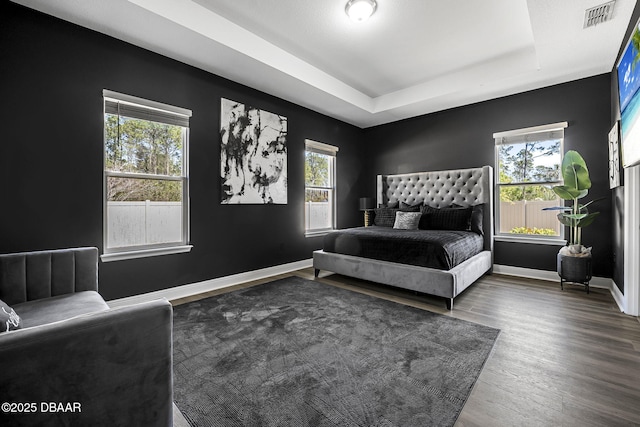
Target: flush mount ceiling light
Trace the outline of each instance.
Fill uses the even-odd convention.
[[[347,4],[345,9],[346,13],[353,21],[357,22],[361,22],[365,21],[375,12],[377,5],[376,0],[349,0]]]

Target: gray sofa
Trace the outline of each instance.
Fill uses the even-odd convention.
[[[0,404],[4,404],[0,413],[0,425],[170,426],[172,422],[172,307],[165,299],[114,309],[109,308],[98,292],[98,252],[96,248],[71,249],[0,255],[0,299],[14,309],[22,321],[21,329],[0,333]]]

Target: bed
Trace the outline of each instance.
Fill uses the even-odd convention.
[[[420,240],[418,235],[434,234],[431,230],[423,231],[385,229],[379,235],[380,227],[362,227],[336,231],[324,237],[327,247],[313,252],[313,264],[316,277],[323,270],[361,279],[445,298],[448,309],[453,309],[453,299],[485,274],[493,270],[493,170],[490,165],[477,168],[377,176],[377,203],[379,207],[393,206],[397,204],[400,211],[409,211],[418,206],[424,205],[422,212],[442,212],[447,208],[470,209],[474,216],[479,210],[482,214],[473,218],[481,229],[467,232],[476,235],[474,245],[479,246],[473,253],[464,255],[450,254],[444,249],[429,249],[428,243],[420,243],[409,251],[418,259],[418,253],[427,251],[440,252],[440,262],[414,260],[409,262],[396,256],[409,244],[407,240]],[[361,251],[361,247],[368,247],[369,251]],[[381,243],[376,238],[389,240]],[[384,210],[376,209],[377,213],[382,214]],[[382,247],[391,249],[385,251]]]

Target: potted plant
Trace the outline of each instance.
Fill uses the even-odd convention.
[[[588,293],[588,283],[591,278],[591,249],[582,245],[582,228],[591,224],[600,212],[589,212],[588,208],[595,200],[582,204],[578,201],[587,196],[591,182],[586,164],[580,153],[570,149],[565,155],[561,167],[564,184],[552,188],[557,195],[564,200],[572,202],[571,206],[562,206],[544,209],[548,210],[562,210],[557,216],[561,224],[569,227],[570,235],[566,247],[562,247],[557,257],[557,269],[561,279],[561,287],[564,281],[562,280],[586,284]]]

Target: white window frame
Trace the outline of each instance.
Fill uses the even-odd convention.
[[[124,116],[139,119],[177,125],[184,127],[182,161],[182,174],[178,176],[161,175],[108,171],[106,167],[105,145],[106,141],[106,126],[103,144],[103,252],[100,259],[105,262],[154,256],[189,252],[193,246],[189,244],[190,236],[189,170],[189,119],[192,115],[192,111],[182,108],[104,89],[103,94],[103,122],[107,113],[112,113],[116,107],[119,115],[122,110]],[[180,241],[157,244],[150,244],[111,248],[107,247],[108,225],[108,213],[107,204],[108,200],[107,183],[109,177],[155,179],[166,181],[177,181],[182,182],[182,232]]]
[[[493,135],[495,142],[495,206],[495,227],[494,240],[499,241],[540,244],[553,245],[566,245],[566,241],[564,237],[565,227],[560,226],[560,235],[554,236],[531,235],[504,233],[500,233],[500,188],[504,186],[532,185],[549,184],[558,185],[563,183],[561,175],[557,181],[532,182],[500,184],[500,171],[499,146],[507,144],[512,144],[522,141],[540,139],[540,140],[551,139],[560,135],[561,140],[560,147],[560,165],[564,157],[564,129],[569,126],[567,122],[556,123],[525,128],[494,133]],[[546,136],[541,134],[546,133]]]
[[[304,191],[306,195],[307,189],[328,190],[330,195],[329,197],[332,214],[332,223],[330,228],[314,229],[307,229],[307,222],[306,209],[303,215],[304,219],[304,227],[306,237],[318,236],[326,234],[336,229],[337,216],[336,189],[336,172],[338,147],[312,140],[305,139],[305,164],[306,162],[306,152],[311,152],[330,156],[331,160],[329,167],[329,171],[330,185],[326,187],[322,186],[307,186],[305,181]]]

